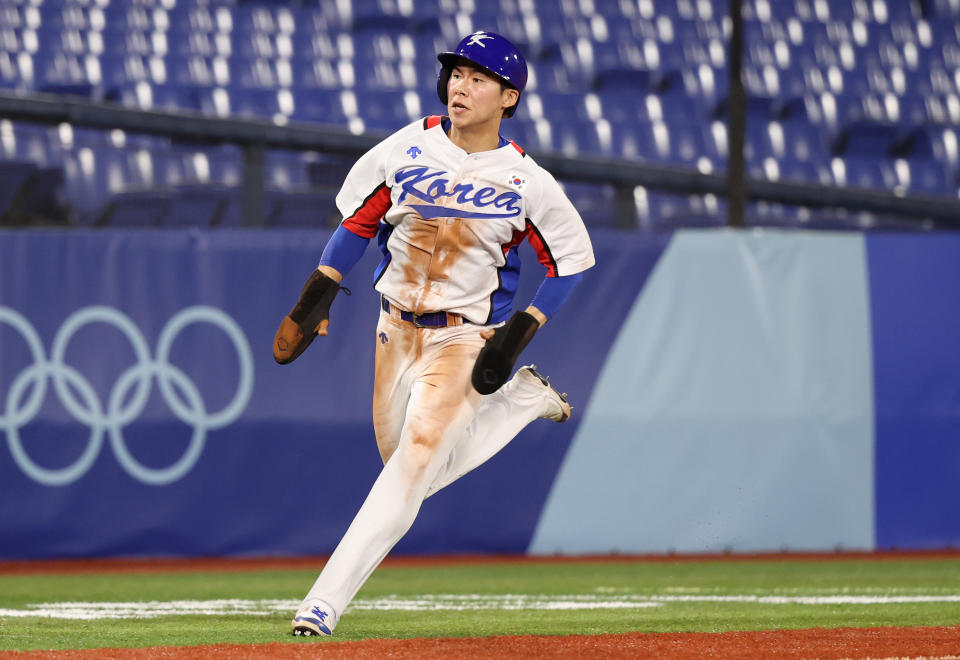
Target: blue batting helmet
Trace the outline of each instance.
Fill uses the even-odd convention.
[[[447,86],[452,70],[460,60],[465,60],[490,72],[504,83],[522,93],[526,85],[528,72],[525,60],[513,44],[502,36],[491,32],[478,31],[462,39],[455,51],[438,53],[438,59],[442,65],[438,78],[437,89],[440,99],[445,105],[448,103]],[[504,110],[504,117],[512,117],[519,102],[519,96],[517,104]]]

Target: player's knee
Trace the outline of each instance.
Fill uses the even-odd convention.
[[[437,451],[438,438],[428,433],[412,430],[407,435],[405,458],[406,467],[411,471],[417,474],[425,472],[434,461]]]

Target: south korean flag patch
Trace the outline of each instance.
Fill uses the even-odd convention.
[[[523,189],[526,183],[526,180],[521,178],[519,175],[511,174],[508,180],[508,185],[519,190]]]

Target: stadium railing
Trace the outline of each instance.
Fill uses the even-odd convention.
[[[52,125],[67,123],[75,127],[105,130],[119,129],[134,134],[162,136],[170,139],[212,144],[235,144],[243,149],[242,226],[263,227],[265,188],[264,154],[268,148],[357,157],[379,141],[380,137],[351,134],[348,130],[302,123],[278,124],[267,120],[215,118],[191,112],[147,111],[76,97],[41,94],[24,95],[0,90],[0,118]],[[572,158],[553,153],[530,153],[559,180],[608,185],[614,188],[614,226],[624,229],[637,227],[636,187],[679,194],[729,196],[728,179],[724,173],[702,173],[695,170],[592,157]],[[907,228],[960,228],[960,199],[922,195],[905,195],[889,191],[830,186],[781,180],[777,181],[746,177],[745,194],[749,202],[766,202],[817,209],[844,209],[869,212],[909,221]]]

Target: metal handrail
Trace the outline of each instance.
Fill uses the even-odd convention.
[[[279,123],[260,119],[216,118],[189,111],[142,110],[85,98],[45,94],[22,95],[0,90],[0,117],[46,124],[68,123],[74,126],[166,136],[175,140],[209,143],[232,143],[243,147],[244,167],[242,199],[244,210],[243,225],[261,226],[264,195],[264,151],[271,148],[309,151],[357,157],[382,140],[382,136],[355,135],[342,128],[302,122]],[[623,227],[637,226],[633,191],[637,186],[676,193],[727,196],[727,177],[721,174],[705,173],[690,169],[590,156],[570,157],[559,154],[531,150],[531,155],[558,179],[611,185],[615,188],[617,225]],[[748,177],[746,184],[746,198],[816,208],[846,208],[920,219],[932,219],[949,227],[960,227],[960,200],[947,197],[916,195],[905,196],[890,191],[841,187],[790,181],[777,181]]]

